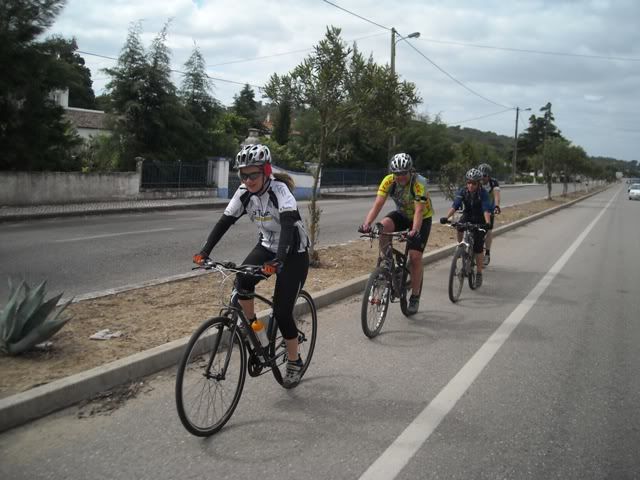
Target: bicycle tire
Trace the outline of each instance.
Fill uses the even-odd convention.
[[[300,290],[294,311],[294,319],[298,330],[299,352],[304,364],[300,376],[300,380],[304,376],[310,364],[315,349],[317,334],[317,309],[314,301],[311,295],[304,290]],[[276,381],[283,386],[283,373],[280,369],[286,369],[286,359],[285,355],[279,355],[276,359],[276,355],[282,351],[286,351],[286,345],[277,326],[271,330],[269,349],[269,355],[275,359],[272,364],[272,373]]]
[[[450,269],[448,290],[449,298],[452,303],[456,303],[459,299],[465,278],[464,270],[465,253],[462,247],[457,247],[454,253]]]
[[[408,268],[405,268],[403,275],[403,282],[402,280],[403,289],[400,298],[400,307],[403,314],[407,317],[414,315],[408,312],[408,296],[410,291],[412,291],[412,284],[410,272]],[[419,295],[421,295],[423,283],[423,279],[421,279],[419,291]]]
[[[363,333],[369,338],[374,338],[379,334],[386,319],[392,288],[389,273],[385,268],[377,267],[371,274],[366,285],[362,300],[361,315],[361,322]],[[377,312],[377,320],[370,326],[369,317],[374,315]],[[371,307],[377,307],[372,310]]]
[[[468,273],[468,283],[471,290],[475,290],[477,288],[476,285],[476,275],[477,271],[476,258],[474,253],[472,252],[471,256],[470,257],[470,265]]]
[[[184,427],[193,435],[204,437],[212,435],[221,429],[231,417],[240,400],[247,372],[247,355],[240,333],[236,328],[233,338],[229,337],[233,322],[228,317],[215,317],[205,321],[191,336],[178,367],[175,392],[178,415]],[[205,375],[212,375],[210,368],[218,375],[227,360],[225,377],[220,379],[209,378]],[[195,411],[191,410],[190,397],[200,396],[195,402]]]

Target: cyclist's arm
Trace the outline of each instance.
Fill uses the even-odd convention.
[[[496,207],[500,207],[501,199],[501,195],[499,187],[495,188],[497,189],[494,189],[494,202]]]
[[[386,196],[378,195],[376,198],[372,207],[365,219],[365,224],[371,225],[375,220],[380,212],[387,198]]]
[[[238,217],[231,216],[224,213],[213,228],[209,235],[207,240],[201,249],[201,254],[207,257],[209,256],[212,250],[228,230],[236,221]]]
[[[296,248],[294,244],[295,236],[296,223],[300,218],[297,210],[295,211],[285,211],[280,214],[280,224],[281,228],[277,253],[276,258],[284,263],[289,252]]]
[[[455,208],[451,207],[448,211],[446,215],[447,220],[448,219],[452,217],[456,210]]]
[[[424,202],[420,202],[416,201],[415,204],[415,209],[413,219],[412,229],[417,232],[420,231],[423,219],[423,214],[426,206]]]

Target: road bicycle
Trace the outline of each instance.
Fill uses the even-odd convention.
[[[453,222],[448,224],[459,231],[463,231],[463,237],[455,249],[450,269],[448,291],[449,297],[451,302],[456,303],[459,299],[465,279],[469,280],[468,281],[469,286],[473,291],[476,287],[476,276],[477,272],[476,257],[474,250],[474,232],[478,231],[486,233],[487,230],[477,224],[466,222]]]
[[[219,431],[230,419],[240,400],[247,372],[254,378],[270,371],[279,384],[283,386],[283,374],[286,370],[286,346],[272,313],[267,316],[266,325],[268,344],[263,346],[240,307],[238,291],[234,288],[228,302],[224,303],[219,315],[203,322],[190,338],[178,367],[175,390],[178,415],[185,428],[195,436],[209,436]],[[317,312],[313,298],[305,290],[300,290],[294,310],[294,317],[298,331],[299,350],[304,363],[300,377],[304,375],[312,359],[317,335]],[[267,278],[261,271],[261,266],[217,262],[207,259],[204,265],[196,268],[216,271],[222,275],[222,285],[237,274],[252,275],[262,279]],[[256,293],[247,294],[243,292],[243,298],[252,297],[262,302],[272,309],[272,301]]]
[[[411,277],[408,260],[408,249],[407,236],[408,230],[388,233],[382,231],[383,225],[378,223],[372,227],[370,232],[362,234],[360,238],[368,238],[372,241],[382,236],[389,237],[389,242],[378,259],[376,267],[371,274],[366,285],[362,301],[361,314],[361,322],[363,333],[369,338],[374,338],[379,334],[385,321],[389,304],[399,300],[402,313],[406,316],[412,315],[408,312],[408,297],[411,291]],[[393,247],[394,238],[400,243],[404,242],[406,246],[403,252]],[[422,291],[422,282],[419,290]]]

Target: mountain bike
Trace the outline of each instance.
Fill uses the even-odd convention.
[[[402,313],[406,316],[411,316],[408,312],[408,297],[411,291],[411,277],[408,260],[408,243],[403,252],[393,247],[393,240],[406,243],[408,230],[388,233],[382,232],[383,224],[376,224],[369,233],[362,234],[360,238],[368,238],[372,241],[382,236],[387,236],[390,240],[382,254],[378,259],[376,267],[370,276],[366,285],[362,301],[361,314],[361,322],[363,333],[369,338],[373,338],[379,334],[386,319],[389,303],[399,301]],[[421,282],[420,291],[423,287]]]
[[[239,293],[234,287],[228,302],[224,303],[219,315],[203,322],[190,338],[178,367],[175,392],[178,415],[185,428],[195,436],[209,436],[220,430],[231,417],[240,400],[247,372],[254,378],[270,371],[279,384],[283,385],[283,373],[286,369],[286,346],[277,326],[277,319],[270,313],[266,324],[268,345],[262,345],[239,304]],[[315,347],[317,331],[317,312],[313,298],[305,290],[300,290],[294,310],[294,317],[298,331],[299,350],[304,363],[301,379],[309,366]],[[231,262],[223,263],[208,259],[201,268],[218,272],[222,275],[221,285],[239,273],[258,277],[262,279],[267,278],[261,271],[262,266],[236,265]],[[274,302],[258,294],[243,292],[243,298],[255,298],[272,308]]]
[[[477,271],[476,256],[473,250],[474,246],[474,237],[473,233],[476,231],[486,232],[486,230],[477,224],[466,222],[451,222],[450,226],[464,232],[462,240],[455,249],[450,269],[448,291],[450,301],[455,304],[458,300],[466,278],[470,287],[473,291],[476,287],[476,277]]]

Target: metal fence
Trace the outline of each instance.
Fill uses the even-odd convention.
[[[175,162],[161,162],[149,160],[145,160],[142,165],[142,169],[141,188],[201,188],[209,186],[207,181],[208,175],[208,166],[207,162],[197,163],[185,163],[179,160]]]

